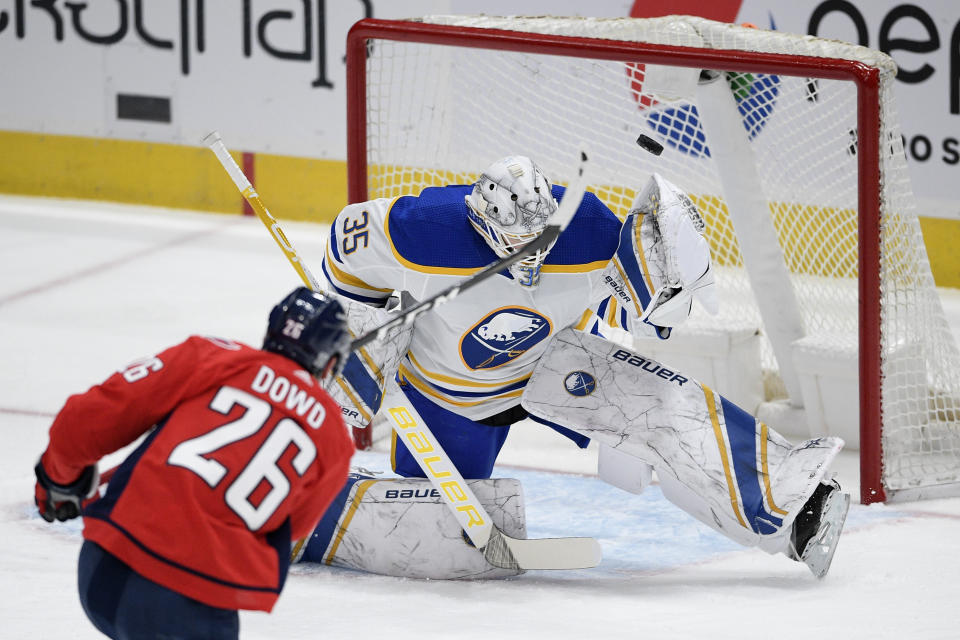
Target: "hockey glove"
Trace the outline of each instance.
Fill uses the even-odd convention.
[[[60,485],[53,481],[47,474],[41,462],[37,462],[35,469],[37,480],[35,491],[35,502],[42,518],[48,522],[56,520],[64,521],[78,517],[82,509],[96,493],[99,486],[99,472],[96,465],[87,466],[78,478],[72,483],[68,485]]]
[[[685,322],[692,310],[692,302],[695,296],[712,315],[717,312],[717,301],[709,247],[703,235],[705,224],[695,205],[683,191],[657,174],[653,174],[647,184],[636,197],[621,231],[620,244],[604,275],[604,281],[635,321],[630,324],[642,329],[644,324],[660,328],[677,326]]]

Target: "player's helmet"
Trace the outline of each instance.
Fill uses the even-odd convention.
[[[505,257],[538,237],[545,227],[549,218],[557,209],[558,205],[552,194],[550,182],[540,169],[530,158],[523,156],[510,156],[495,162],[484,171],[471,192],[465,199],[468,207],[468,216],[472,225],[499,257]],[[534,285],[538,279],[539,268],[547,257],[549,246],[509,268],[511,272],[521,282]]]
[[[271,310],[262,349],[286,356],[305,368],[323,383],[333,379],[342,369],[349,354],[350,337],[346,314],[342,306],[336,299],[305,287],[298,287]]]

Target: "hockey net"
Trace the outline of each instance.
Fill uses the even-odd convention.
[[[416,193],[426,186],[474,181],[489,162],[512,153],[533,157],[556,183],[568,182],[579,142],[589,144],[599,175],[591,189],[620,217],[653,171],[685,189],[702,211],[722,293],[719,317],[699,312],[667,342],[718,334],[757,336],[756,401],[732,398],[779,428],[779,420],[797,422],[815,436],[850,429],[844,438],[861,452],[861,498],[863,502],[950,494],[960,486],[960,358],[934,285],[912,197],[893,94],[894,62],[881,52],[839,42],[719,23],[699,18],[613,19],[534,17],[432,16],[408,21],[363,20],[353,27],[348,42],[348,157],[351,201]],[[635,141],[643,133],[665,145],[660,157],[642,150]]]

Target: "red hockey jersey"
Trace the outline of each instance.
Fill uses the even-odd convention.
[[[83,394],[70,397],[50,428],[50,442],[41,462],[55,482],[72,482],[87,465],[126,445],[157,425],[114,473],[105,495],[84,509],[84,538],[94,541],[147,578],[198,601],[221,608],[271,610],[283,586],[288,570],[291,540],[308,535],[345,482],[354,448],[337,406],[313,377],[290,359],[233,342],[196,336],[161,353],[129,366]]]

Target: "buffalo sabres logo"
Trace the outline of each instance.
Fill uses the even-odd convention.
[[[581,397],[589,395],[596,389],[596,379],[590,374],[583,371],[575,371],[568,374],[564,380],[564,386],[567,392],[572,395]]]
[[[492,369],[503,365],[515,359],[549,336],[553,327],[547,318],[532,310],[521,307],[506,307],[494,311],[485,317],[462,336],[460,342],[461,357],[465,365],[471,369]]]

